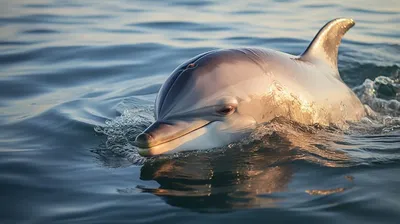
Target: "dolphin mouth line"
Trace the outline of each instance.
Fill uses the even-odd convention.
[[[150,149],[157,146],[167,143],[180,138],[198,130],[208,125],[213,122],[207,122],[207,123],[200,125],[196,126],[193,128],[186,129],[175,134],[168,138],[161,140],[162,141],[157,141],[154,143],[146,145],[142,145],[135,143],[133,144],[136,146],[142,149]]]

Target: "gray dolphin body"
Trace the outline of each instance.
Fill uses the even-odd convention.
[[[355,24],[353,20],[344,18],[338,18],[329,22],[320,30],[306,50],[301,55],[296,56],[268,49],[250,48],[225,49],[206,52],[191,59],[176,68],[160,89],[155,102],[155,122],[135,138],[135,144],[139,149],[139,155],[147,156],[172,153],[188,150],[197,150],[221,147],[238,140],[251,133],[258,124],[266,123],[277,117],[283,117],[304,124],[312,124],[344,126],[349,121],[357,121],[365,115],[364,106],[352,91],[346,85],[340,77],[337,65],[338,49],[343,35]]]

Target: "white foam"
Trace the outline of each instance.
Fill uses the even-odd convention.
[[[140,156],[137,151],[137,148],[130,143],[134,140],[137,135],[143,131],[146,127],[152,123],[154,119],[152,116],[152,108],[144,106],[139,108],[140,107],[132,107],[131,105],[129,109],[126,105],[121,106],[116,110],[121,112],[121,116],[115,118],[115,119],[106,121],[104,126],[97,126],[94,130],[98,133],[106,135],[106,140],[105,144],[104,149],[110,151],[115,154],[126,158],[135,164],[142,163],[145,159]]]
[[[396,117],[400,116],[400,85],[399,80],[394,80],[388,77],[383,76],[379,76],[373,80],[366,79],[362,85],[353,88],[353,90],[364,104],[368,105],[372,110],[383,115],[387,115],[391,116]],[[381,98],[383,94],[385,98]],[[385,90],[386,94],[382,93]]]

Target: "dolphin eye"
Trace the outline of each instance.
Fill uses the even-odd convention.
[[[223,106],[224,107],[218,109],[217,112],[218,114],[226,116],[231,114],[235,111],[235,107],[231,105],[227,105]]]
[[[195,63],[191,63],[187,65],[187,69],[196,67],[196,64]]]

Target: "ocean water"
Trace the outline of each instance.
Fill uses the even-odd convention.
[[[236,1],[197,0],[145,1],[42,0],[21,1],[1,0],[0,6],[0,223],[220,223],[224,221],[231,223],[400,223],[400,3],[396,0],[372,1],[318,1],[314,0]],[[270,48],[293,54],[302,53],[319,29],[328,21],[337,17],[351,17],[357,24],[345,35],[339,50],[339,68],[342,78],[376,114],[344,131],[336,128],[306,127],[283,120],[277,120],[257,130],[248,140],[219,149],[202,152],[191,152],[151,159],[141,158],[131,144],[135,136],[152,121],[155,95],[173,69],[187,59],[210,49],[249,46]]]

